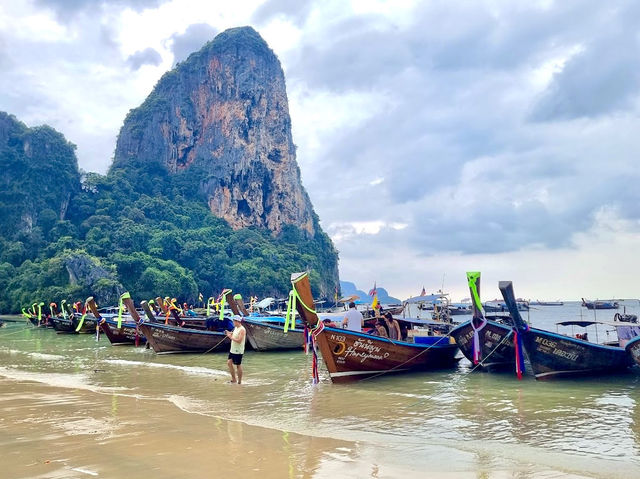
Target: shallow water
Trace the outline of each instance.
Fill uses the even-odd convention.
[[[608,378],[540,382],[528,377],[519,382],[513,375],[472,372],[466,359],[454,370],[378,378],[349,385],[333,385],[321,367],[321,384],[311,385],[311,357],[301,352],[273,353],[246,352],[244,363],[246,373],[243,385],[227,384],[226,354],[158,355],[149,350],[127,346],[112,347],[103,336],[98,343],[90,335],[58,335],[53,330],[36,329],[21,322],[0,329],[0,441],[4,455],[2,478],[136,477],[144,473],[156,478],[247,477],[331,478],[336,477],[440,477],[465,478],[640,477],[640,371]],[[530,317],[534,326],[555,330],[552,323],[578,316],[580,307],[569,306],[532,309]],[[598,319],[611,320],[615,312],[597,311]]]

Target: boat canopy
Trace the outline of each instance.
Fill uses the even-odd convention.
[[[400,321],[411,323],[417,326],[436,326],[446,324],[441,321],[434,320],[428,319],[416,318],[408,317],[404,317],[397,315],[392,315],[395,320]]]
[[[264,309],[272,305],[275,301],[275,299],[271,297],[267,297],[260,301],[256,303],[255,302],[255,307],[262,309]]]
[[[338,303],[346,303],[354,301],[359,300],[359,296],[357,295],[350,295],[352,296],[344,297],[338,300]]]
[[[403,303],[407,304],[430,303],[434,302],[447,296],[446,294],[432,294],[430,295],[411,297],[403,301]]]
[[[630,322],[614,321],[607,322],[605,321],[592,321],[574,320],[569,321],[564,321],[556,323],[556,325],[563,326],[575,326],[586,327],[594,325],[603,325],[613,327],[633,326],[637,326],[639,325]]]

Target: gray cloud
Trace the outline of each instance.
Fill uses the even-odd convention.
[[[183,34],[175,34],[171,37],[173,42],[171,48],[174,55],[174,65],[182,61],[186,60],[191,53],[199,51],[206,43],[214,38],[218,32],[209,24],[202,23],[200,24],[193,24],[188,27]]]
[[[324,31],[323,41],[310,37],[287,66],[288,75],[308,86],[342,95],[352,92],[369,92],[383,101],[390,98],[392,105],[346,133],[338,132],[318,154],[323,164],[305,181],[322,221],[404,221],[410,225],[399,234],[404,243],[427,255],[445,251],[467,254],[509,252],[527,247],[558,248],[570,246],[575,234],[589,230],[602,206],[612,208],[625,218],[636,219],[638,195],[630,185],[640,180],[640,172],[633,170],[617,176],[602,145],[610,144],[613,125],[607,122],[589,125],[572,123],[572,119],[637,108],[639,60],[636,33],[637,8],[627,1],[612,9],[598,3],[564,2],[551,8],[505,4],[490,13],[482,5],[464,9],[436,3],[418,7],[413,25],[400,29],[384,17],[360,17],[339,22]],[[554,76],[542,97],[531,80],[534,70],[579,46],[585,50],[569,60],[562,71]],[[382,248],[389,239],[387,234],[353,236],[340,242],[341,251],[368,241]],[[640,143],[632,139],[621,150],[620,164],[634,163],[632,152]],[[562,120],[563,125],[543,127],[530,122],[533,105],[539,120]],[[484,167],[470,181],[461,179],[478,159]],[[343,174],[328,186],[324,179],[338,171]],[[373,188],[366,184],[378,175],[385,180]],[[316,200],[328,197],[337,200],[332,204]]]
[[[74,16],[80,13],[99,10],[106,6],[128,8],[138,11],[158,6],[170,0],[35,0],[35,5],[51,9],[55,14],[59,22],[66,23],[72,21]]]
[[[160,54],[155,49],[151,48],[147,48],[144,50],[135,52],[134,54],[128,57],[126,61],[132,70],[138,70],[142,66],[147,64],[152,65],[158,65],[162,63],[162,58]]]
[[[635,34],[629,37],[616,37],[586,45],[584,51],[571,59],[559,73],[555,74],[553,80],[534,109],[532,119],[536,121],[562,120],[594,116],[628,110],[634,106],[640,85],[640,46]]]
[[[259,7],[252,16],[251,23],[264,23],[277,16],[283,16],[292,20],[295,24],[299,26],[303,25],[306,19],[313,8],[315,2],[309,0],[305,1],[293,0],[268,0]]]

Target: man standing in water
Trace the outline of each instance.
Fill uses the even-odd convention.
[[[232,316],[234,327],[233,331],[226,331],[226,335],[230,338],[231,342],[230,352],[228,358],[227,364],[231,375],[231,383],[236,383],[241,384],[243,372],[241,364],[245,348],[246,331],[244,327],[241,323],[241,316]],[[234,372],[234,365],[236,366],[236,370]],[[237,381],[236,378],[236,371],[237,373]]]

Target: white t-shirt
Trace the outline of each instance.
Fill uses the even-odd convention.
[[[346,329],[361,332],[362,328],[362,323],[363,317],[362,313],[358,311],[354,308],[350,308],[345,315],[345,319],[347,319]]]
[[[240,343],[232,340],[231,343],[230,352],[236,354],[244,354],[246,337],[246,329],[242,326],[238,326],[240,327],[235,327],[232,333],[232,339],[238,339],[240,335],[241,330],[245,330],[245,335]]]

